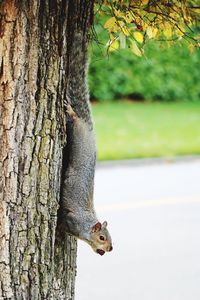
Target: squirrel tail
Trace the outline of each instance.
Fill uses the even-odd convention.
[[[75,32],[71,44],[69,48],[70,53],[69,58],[69,72],[67,90],[67,100],[72,106],[74,110],[79,117],[83,119],[92,127],[92,123],[90,111],[89,98],[89,93],[87,81],[87,67],[88,63],[87,52],[87,46],[88,42],[85,40],[86,38],[82,32]]]

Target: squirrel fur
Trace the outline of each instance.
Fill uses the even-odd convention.
[[[89,244],[95,252],[101,255],[108,251],[112,251],[112,243],[110,235],[107,229],[107,222],[100,223],[96,215],[93,202],[93,197],[94,177],[96,161],[96,148],[89,103],[89,96],[86,77],[87,71],[87,56],[86,52],[83,48],[83,37],[81,33],[76,33],[71,51],[73,55],[72,63],[70,65],[68,85],[68,90],[66,107],[67,119],[67,163],[63,173],[61,196],[61,202],[62,220],[68,232],[78,238],[83,240]]]

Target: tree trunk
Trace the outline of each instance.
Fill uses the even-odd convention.
[[[0,2],[0,165],[0,299],[73,299],[76,267],[76,241],[73,237],[67,236],[61,241],[55,244],[55,236],[60,193],[63,148],[66,142],[66,129],[63,102],[66,98],[69,69],[71,59],[70,46],[73,41],[74,31],[79,30],[83,34],[85,43],[82,47],[87,47],[87,37],[92,18],[93,8],[93,1],[87,0],[35,0],[31,1],[5,0]]]

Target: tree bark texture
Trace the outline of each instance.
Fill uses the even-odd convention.
[[[74,286],[76,267],[76,241],[73,237],[67,236],[55,244],[57,217],[57,212],[59,205],[63,148],[66,142],[66,128],[63,102],[66,97],[70,62],[73,55],[70,51],[70,46],[73,41],[74,32],[79,29],[85,38],[85,44],[81,47],[86,47],[89,27],[92,21],[93,1],[87,0],[46,0],[42,1],[14,0],[0,1],[0,299],[74,299]]]

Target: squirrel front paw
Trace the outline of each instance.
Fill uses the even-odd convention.
[[[74,121],[77,117],[77,115],[74,111],[69,103],[65,102],[64,101],[64,106],[66,110],[66,111],[70,118]]]

